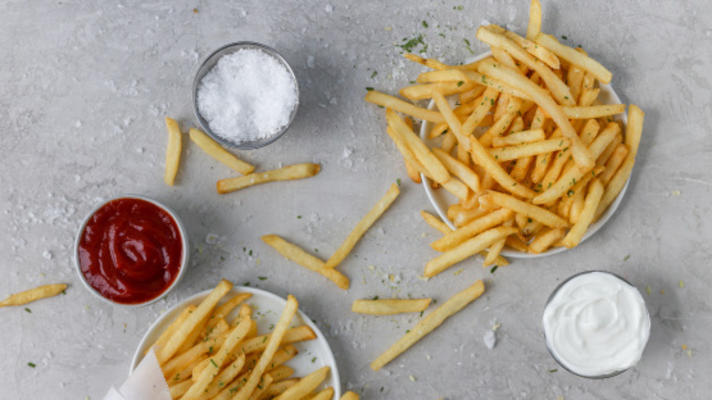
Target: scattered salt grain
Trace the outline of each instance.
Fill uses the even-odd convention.
[[[487,348],[491,350],[495,348],[496,342],[496,336],[495,331],[491,330],[487,330],[484,335],[483,338],[484,343]]]
[[[253,49],[240,49],[234,53],[221,57],[216,64],[202,79],[198,91],[198,108],[201,115],[208,123],[212,131],[221,137],[236,144],[269,138],[283,129],[289,122],[289,118],[298,101],[296,83],[288,69],[276,58],[261,50]]]
[[[42,253],[43,258],[45,258],[47,260],[51,260],[53,257],[52,251],[46,250]]]

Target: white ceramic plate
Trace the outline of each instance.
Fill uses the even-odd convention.
[[[340,398],[341,394],[340,379],[335,359],[326,339],[322,333],[309,317],[299,310],[292,322],[292,326],[307,324],[317,335],[317,339],[293,344],[299,350],[299,354],[286,364],[295,370],[294,377],[302,377],[324,366],[330,366],[330,374],[326,381],[322,384],[321,389],[330,386],[334,388],[334,399]],[[242,292],[252,293],[252,297],[247,302],[253,309],[258,326],[258,332],[268,332],[271,325],[276,324],[285,305],[286,300],[272,293],[259,289],[241,286],[234,288],[226,297]],[[133,356],[129,373],[137,367],[149,346],[159,337],[162,332],[186,306],[199,304],[211,291],[207,290],[196,294],[182,301],[161,315],[150,327],[140,342]]]
[[[456,199],[447,192],[440,190],[437,191],[432,189],[430,180],[425,176],[421,174],[422,185],[428,198],[443,221],[452,229],[456,229],[455,225],[447,217],[447,209],[449,205],[456,203]],[[581,243],[597,232],[612,216],[622,200],[629,184],[630,178],[626,183],[618,196],[601,217],[600,219],[591,225],[582,239]],[[539,254],[526,253],[510,249],[504,249],[501,253],[504,257],[519,258],[535,258],[547,256],[559,253],[568,249],[565,247],[556,247]],[[600,89],[599,100],[604,104],[614,104],[621,103],[620,99],[613,89],[610,85],[600,84]],[[420,137],[428,142],[427,135],[431,128],[433,123],[426,121],[422,122],[420,132]],[[477,61],[491,55],[491,52],[487,52],[467,61],[468,63]],[[626,114],[616,116],[616,120],[622,120],[624,124],[627,124],[627,118]],[[427,109],[431,109],[435,108],[434,102],[431,101]]]

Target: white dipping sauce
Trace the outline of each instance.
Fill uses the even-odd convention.
[[[606,375],[624,370],[633,366],[639,361],[649,337],[650,329],[650,319],[644,300],[637,289],[614,275],[603,272],[589,272],[574,277],[562,285],[547,305],[543,317],[543,324],[548,348],[559,362],[565,367],[576,374],[591,377]]]

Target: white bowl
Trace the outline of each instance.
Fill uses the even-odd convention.
[[[317,335],[316,339],[292,344],[299,350],[298,355],[286,363],[295,370],[294,376],[304,376],[323,366],[330,366],[330,374],[322,385],[323,388],[330,386],[334,388],[334,400],[341,397],[341,387],[337,364],[329,345],[323,334],[307,315],[298,310],[291,326],[304,324],[310,327]],[[251,293],[252,297],[246,301],[255,311],[259,332],[268,332],[271,324],[276,324],[286,303],[284,299],[272,293],[256,288],[240,286],[234,288],[226,297],[243,292]],[[154,343],[163,331],[178,315],[184,308],[190,305],[198,305],[212,290],[204,290],[180,302],[164,313],[152,324],[141,340],[132,358],[129,374],[137,367],[150,345]]]
[[[456,229],[454,223],[447,218],[447,210],[448,206],[455,203],[456,199],[452,195],[441,190],[437,191],[432,189],[430,180],[425,175],[421,174],[422,185],[428,198],[438,214],[445,223],[452,229]],[[581,242],[582,243],[598,231],[612,216],[620,204],[629,185],[630,177],[618,196],[598,220],[590,225]],[[511,249],[506,249],[502,250],[501,255],[513,258],[534,258],[543,257],[559,253],[569,249],[565,247],[556,247],[538,254],[526,253]],[[615,104],[622,102],[611,86],[607,84],[600,84],[600,89],[599,100],[604,104]],[[422,121],[420,132],[420,137],[427,141],[427,135],[432,126],[432,122]],[[491,55],[491,52],[486,52],[478,56],[467,61],[468,63],[480,60]],[[616,116],[616,120],[620,120],[627,125],[627,116],[625,113]],[[428,104],[428,109],[434,109],[435,105],[433,101]]]
[[[189,246],[188,235],[177,214],[167,206],[157,201],[141,195],[123,195],[105,201],[96,206],[87,216],[82,223],[75,239],[74,248],[74,261],[76,270],[80,281],[88,291],[101,300],[113,305],[117,305],[127,307],[138,307],[147,305],[153,303],[166,296],[172,289],[176,287],[183,276],[189,264],[190,247]],[[81,238],[85,228],[89,220],[98,210],[111,201],[124,198],[145,200],[146,201],[158,207],[170,215],[176,223],[182,242],[182,254],[180,267],[177,276],[171,285],[156,297],[143,303],[127,304],[114,301],[105,297],[89,284],[81,270],[78,253],[78,249]]]

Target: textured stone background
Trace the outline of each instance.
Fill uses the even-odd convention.
[[[174,2],[4,1],[0,15],[0,187],[1,295],[43,283],[69,281],[67,295],[30,305],[32,314],[20,308],[0,309],[0,398],[9,399],[96,399],[125,378],[131,354],[150,323],[169,306],[225,277],[239,283],[250,282],[280,295],[297,294],[303,310],[319,322],[336,354],[345,386],[371,399],[435,398],[460,399],[604,399],[703,399],[712,391],[709,337],[712,328],[710,291],[712,155],[709,133],[712,122],[712,10],[699,1],[544,2],[544,30],[581,45],[614,72],[614,85],[625,102],[637,102],[647,113],[644,135],[631,186],[616,216],[597,235],[575,250],[543,259],[515,262],[492,275],[473,259],[427,283],[418,279],[436,234],[421,221],[417,211],[430,207],[421,188],[407,181],[398,153],[385,135],[382,111],[361,101],[367,85],[391,92],[413,79],[422,68],[405,62],[393,44],[422,33],[428,54],[454,63],[471,55],[463,39],[470,39],[474,53],[485,49],[474,40],[474,30],[485,20],[525,31],[528,9],[527,1],[341,2],[263,0]],[[259,41],[277,48],[293,66],[302,85],[301,110],[286,137],[264,149],[239,153],[262,168],[313,160],[323,163],[323,172],[314,179],[261,186],[225,196],[215,194],[214,181],[232,174],[192,146],[188,146],[176,188],[161,183],[165,135],[162,118],[168,114],[191,126],[190,84],[198,64],[212,49],[238,39]],[[124,193],[142,193],[167,203],[181,215],[195,245],[192,265],[184,280],[166,299],[147,308],[129,309],[102,304],[81,287],[74,273],[71,249],[80,220],[98,201]],[[637,285],[644,294],[653,318],[652,337],[639,367],[606,381],[585,380],[559,370],[545,349],[539,321],[544,302],[557,283],[573,273],[595,267],[616,271]],[[351,300],[377,295],[430,296],[442,301],[480,277],[488,279],[488,293],[382,371],[372,373],[367,364],[415,322],[415,316],[367,317],[349,313]],[[334,250],[353,225],[398,177],[404,182],[402,196],[341,266],[353,283],[348,293],[280,258],[257,238],[275,232],[326,255]],[[496,348],[487,350],[481,338],[495,322],[501,323]]]

